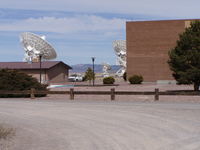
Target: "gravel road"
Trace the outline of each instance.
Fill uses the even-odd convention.
[[[182,102],[146,102],[98,101],[91,101],[81,100],[72,101],[66,100],[59,100],[55,101],[51,100],[40,100],[18,99],[0,99],[0,123],[8,124],[9,125],[16,129],[16,136],[12,139],[12,143],[9,148],[11,150],[200,150],[200,103]]]

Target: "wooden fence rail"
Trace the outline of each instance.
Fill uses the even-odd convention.
[[[34,99],[36,94],[68,94],[70,99],[73,100],[74,100],[75,95],[110,95],[110,99],[113,100],[115,100],[115,96],[118,95],[154,95],[154,101],[159,100],[159,96],[162,95],[185,95],[196,96],[200,96],[200,92],[198,91],[159,91],[159,89],[157,88],[153,91],[115,91],[115,89],[113,88],[110,89],[110,91],[76,91],[72,88],[68,91],[38,91],[34,89],[22,91],[12,91],[0,90],[0,95],[7,94],[25,94],[30,95],[30,98],[33,99]]]

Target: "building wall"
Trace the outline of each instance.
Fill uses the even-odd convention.
[[[47,74],[49,81],[49,82],[53,83],[54,81],[54,83],[59,82],[66,82],[68,78],[68,68],[66,67],[61,63],[60,63],[48,70],[47,69]]]
[[[57,65],[47,70],[42,70],[42,75],[41,73],[42,81],[45,81],[49,83],[64,82],[66,82],[68,78],[68,68],[64,66],[64,65],[60,63],[60,64]],[[39,82],[40,78],[40,70],[33,70],[29,69],[31,70],[20,70],[20,71],[28,74],[33,76],[34,77],[38,79]]]
[[[127,22],[126,27],[127,54],[127,73],[128,77],[134,74],[140,74],[144,77],[144,81],[153,82],[160,80],[174,80],[171,74],[173,73],[170,70],[167,62],[169,57],[168,56],[168,52],[175,46],[179,36],[178,35],[184,31],[186,26],[187,28],[190,24],[190,21],[182,20],[174,20],[170,21],[151,21],[131,22]]]
[[[39,82],[40,78],[40,70],[33,70],[29,69],[31,70],[22,70],[20,71],[28,74],[38,79]],[[42,81],[48,81],[48,77],[46,73],[46,70],[42,70],[41,75]]]

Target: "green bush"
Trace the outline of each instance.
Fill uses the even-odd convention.
[[[35,88],[37,90],[46,90],[47,85],[43,85],[38,82],[36,78],[34,78],[31,76],[21,72],[15,70],[1,69],[0,72],[0,90],[14,91],[18,91],[29,90],[32,88]],[[30,94],[0,94],[0,97],[30,97]],[[42,96],[46,96],[46,94],[36,94],[35,96],[39,97]]]
[[[128,78],[130,79],[128,79],[131,85],[132,84],[141,84],[143,81],[143,77],[140,75],[134,75],[130,77]]]
[[[113,77],[107,77],[103,78],[103,84],[114,84],[115,80]]]

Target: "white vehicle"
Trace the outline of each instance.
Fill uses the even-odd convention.
[[[68,77],[68,81],[73,82],[79,82],[83,81],[83,77],[79,74],[73,74]]]

